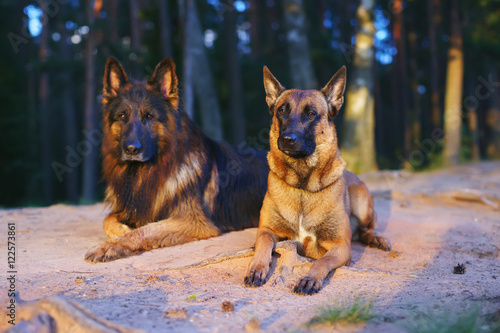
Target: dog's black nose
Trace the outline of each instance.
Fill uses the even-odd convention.
[[[130,155],[136,155],[140,152],[142,147],[139,141],[136,142],[128,143],[125,149],[125,152]]]
[[[282,143],[289,146],[293,146],[297,140],[297,136],[293,133],[286,135],[284,135],[281,137],[282,141]]]
[[[278,143],[278,149],[287,155],[296,158],[300,158],[305,157],[311,154],[314,150],[304,140],[303,135],[299,132],[292,133],[290,132],[286,132],[279,136]]]

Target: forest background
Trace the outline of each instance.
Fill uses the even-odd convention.
[[[138,79],[147,78],[161,59],[168,56],[173,58],[177,66],[183,108],[210,137],[237,145],[246,142],[254,147],[267,148],[270,121],[262,81],[262,67],[266,64],[286,88],[320,89],[342,65],[347,65],[348,79],[345,105],[335,120],[342,152],[350,170],[361,173],[383,169],[423,170],[472,161],[500,158],[500,0],[348,0],[344,1],[322,0],[94,0],[0,0],[0,102],[0,164],[1,176],[0,206],[11,207],[65,203],[90,203],[102,200],[104,185],[101,180],[99,145],[102,134],[100,122],[100,97],[105,60],[111,55],[120,60],[129,74]]]

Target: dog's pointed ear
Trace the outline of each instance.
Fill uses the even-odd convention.
[[[129,79],[124,69],[118,60],[114,57],[110,56],[107,61],[105,67],[105,71],[103,81],[103,93],[104,97],[113,97],[117,96],[119,89],[125,85],[130,83]]]
[[[159,92],[166,98],[167,98],[170,104],[177,108],[179,103],[178,86],[178,80],[175,71],[175,66],[174,61],[170,58],[165,58],[157,65],[151,77],[148,81],[148,85],[153,89]]]
[[[263,71],[263,78],[264,86],[266,94],[266,101],[270,109],[274,104],[278,97],[285,89],[273,75],[267,67],[268,66],[264,66]]]
[[[331,79],[328,83],[322,90],[325,95],[328,104],[329,110],[329,119],[332,119],[336,116],[344,102],[344,93],[346,85],[346,68],[344,65]]]

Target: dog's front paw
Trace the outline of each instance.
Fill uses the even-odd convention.
[[[372,229],[365,229],[360,231],[360,240],[364,243],[371,247],[377,248],[386,251],[390,251],[391,249],[391,245],[389,241],[389,240],[382,236],[377,235]]]
[[[306,276],[302,278],[301,279],[294,288],[293,292],[300,295],[312,295],[318,293],[322,286],[322,281]]]
[[[268,270],[267,270],[263,267],[253,267],[249,269],[249,270],[246,277],[244,279],[244,284],[248,287],[259,287],[265,284],[267,280],[267,276]]]
[[[369,244],[370,247],[372,247],[380,249],[386,251],[390,251],[391,249],[391,245],[389,240],[384,237],[376,235],[371,239],[371,240]]]
[[[92,248],[87,252],[84,259],[92,263],[105,262],[111,261],[133,255],[135,252],[129,247],[121,243],[115,241],[109,240]]]

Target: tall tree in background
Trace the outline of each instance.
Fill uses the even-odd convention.
[[[85,69],[85,85],[84,108],[84,131],[90,133],[94,131],[98,128],[97,124],[95,108],[95,57],[94,53],[95,49],[94,12],[92,4],[93,0],[85,0],[85,6],[86,18],[89,28],[85,49],[84,57]],[[89,151],[84,154],[82,189],[82,199],[86,202],[90,202],[94,201],[96,192],[97,177],[98,148],[95,144],[89,143],[90,139],[88,142]]]
[[[169,1],[165,0],[158,0],[159,10],[159,23],[161,44],[162,54],[163,57],[173,57],[172,44],[172,38],[170,20],[170,16]]]
[[[52,203],[53,199],[53,178],[51,166],[53,158],[52,143],[51,114],[49,106],[50,88],[48,64],[47,63],[49,55],[49,38],[50,34],[49,27],[49,17],[46,10],[43,14],[46,23],[43,25],[40,37],[39,58],[41,69],[41,73],[39,83],[39,94],[40,108],[42,152],[43,192],[43,202],[47,205]],[[46,4],[46,1],[40,0],[40,8],[45,8]]]
[[[118,19],[118,6],[119,8],[118,0],[107,0],[106,2],[107,6],[108,20],[107,18],[108,25],[109,37],[108,37],[111,43],[118,43],[119,37],[119,31],[118,26],[119,28]]]
[[[395,69],[393,72],[393,100],[394,102],[393,109],[400,123],[397,129],[402,129],[403,145],[403,154],[405,158],[408,158],[411,148],[411,128],[410,130],[411,119],[409,115],[408,99],[408,85],[407,62],[404,21],[403,10],[403,0],[395,0],[392,2],[393,24],[393,34],[396,45],[397,51],[395,59]]]
[[[71,70],[65,70],[60,73],[60,81],[62,88],[61,99],[64,127],[64,137],[65,144],[73,149],[77,146],[78,134],[76,110],[74,100],[73,92],[74,90],[72,72]],[[61,6],[62,21],[61,18],[58,23],[58,30],[61,37],[61,42],[59,42],[61,59],[66,67],[71,68],[72,54],[70,44],[68,44],[69,38],[69,34],[64,19],[67,12],[67,6]],[[66,195],[68,200],[72,203],[77,203],[79,196],[78,170],[75,166],[71,172],[66,173],[64,178]]]
[[[203,31],[198,16],[195,0],[181,0],[183,3],[185,17],[184,24],[184,65],[184,70],[191,71],[190,77],[194,73],[196,73],[196,80],[186,78],[186,72],[184,72],[184,80],[188,79],[192,82],[192,86],[199,102],[200,114],[204,133],[213,139],[218,140],[222,140],[222,125],[220,109],[218,100],[208,58],[203,39]],[[192,88],[184,86],[185,91]],[[190,64],[191,68],[188,69],[186,64]]]
[[[471,140],[470,146],[471,152],[471,159],[474,161],[479,161],[480,157],[479,127],[477,108],[477,105],[473,105],[469,103],[464,103],[464,107],[466,107],[467,115],[468,119],[467,120],[468,129],[470,134]],[[465,76],[465,80],[467,87],[465,91],[471,96],[474,96],[475,85],[475,81],[469,77]]]
[[[461,126],[462,120],[461,113],[462,97],[463,75],[463,60],[462,37],[459,16],[459,0],[451,0],[451,4],[450,21],[451,27],[450,46],[448,52],[448,60],[446,80],[445,105],[444,116],[444,165],[454,165],[459,162],[461,138]]]
[[[412,107],[411,124],[411,142],[420,142],[422,135],[422,115],[420,102],[419,83],[419,66],[417,57],[418,51],[417,31],[418,29],[415,17],[411,16],[408,21],[409,21],[410,30],[408,34],[410,57],[410,83],[412,94],[412,99],[413,103]],[[411,148],[411,143],[409,143],[409,144]]]
[[[242,81],[238,50],[238,38],[236,34],[237,30],[236,21],[236,10],[232,6],[225,10],[223,14],[224,40],[225,73],[227,81],[229,93],[229,115],[231,126],[231,143],[238,144],[242,142],[246,139],[246,131],[245,112],[243,102],[244,101],[243,94]]]
[[[431,83],[430,87],[431,93],[431,116],[432,128],[441,128],[441,122],[440,93],[440,79],[439,53],[437,40],[439,35],[438,33],[441,21],[440,0],[427,0],[427,8],[429,27],[429,39],[430,61],[430,75]]]
[[[500,91],[499,84],[498,84],[500,76],[498,74],[498,68],[491,66],[489,72],[490,77],[487,78],[487,81],[491,77],[491,82],[494,82],[495,87],[488,87],[488,90],[491,94],[489,101],[489,105],[486,111],[486,124],[488,128],[489,135],[488,139],[488,143],[486,147],[486,153],[488,157],[492,159],[496,159],[500,158]]]
[[[141,4],[138,0],[129,0],[130,26],[130,45],[132,53],[131,56],[132,56],[131,60],[138,59],[141,54],[142,27],[141,22],[140,14]],[[132,77],[138,77],[142,74],[142,70],[139,67],[140,61],[133,61],[130,67],[131,67],[130,72]]]
[[[341,149],[343,158],[347,163],[347,169],[356,173],[362,173],[376,170],[378,169],[375,157],[375,134],[373,82],[374,51],[373,46],[375,29],[373,19],[374,0],[362,0],[357,10],[358,30],[357,30],[353,61],[346,94],[346,102],[342,138],[342,145]]]
[[[192,31],[193,27],[187,24],[188,15],[189,15],[187,8],[188,0],[178,0],[179,15],[180,19],[179,21],[182,38],[183,64],[182,73],[182,90],[181,94],[182,98],[181,100],[185,111],[192,120],[194,117],[194,98],[193,75],[194,58],[193,49],[190,44],[190,40],[186,37],[194,34]]]
[[[315,77],[309,49],[309,44],[306,32],[306,27],[307,23],[302,0],[283,0],[285,25],[286,29],[286,36],[288,47],[288,51],[290,66],[290,71],[293,88],[302,89],[310,89],[317,88],[317,82]]]
[[[259,6],[260,0],[250,0],[249,16],[250,26],[251,53],[252,60],[254,59],[261,53],[260,40],[260,24],[259,26],[260,19],[259,10]]]

